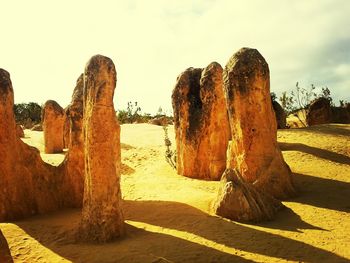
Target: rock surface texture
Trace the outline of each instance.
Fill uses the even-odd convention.
[[[64,207],[82,207],[84,163],[83,155],[82,116],[82,94],[79,102],[73,101],[73,105],[78,105],[76,110],[71,110],[78,113],[72,115],[72,119],[81,124],[73,125],[81,127],[74,129],[72,133],[74,138],[69,151],[64,161],[60,166],[56,167],[42,161],[39,150],[26,144],[17,136],[15,120],[13,110],[14,95],[10,75],[7,71],[0,69],[0,222],[5,221],[23,218],[36,214],[41,214],[54,211]]]
[[[218,197],[214,205],[216,208],[216,214],[229,219],[245,222],[250,221],[257,222],[265,220],[272,220],[277,212],[283,205],[271,196],[257,190],[252,184],[246,183],[237,170],[229,168],[230,169],[226,169],[221,179]]]
[[[17,124],[16,125],[16,132],[18,137],[20,138],[24,138],[25,137],[23,129],[21,125]]]
[[[318,98],[311,103],[309,107],[309,109],[306,116],[306,121],[308,126],[323,124],[330,123],[332,118],[332,114],[331,109],[330,102],[328,99],[321,97],[322,98]]]
[[[105,242],[123,235],[124,231],[124,221],[121,209],[120,170],[121,163],[120,156],[120,127],[117,120],[113,103],[113,99],[116,82],[116,71],[113,62],[108,58],[100,55],[96,55],[90,59],[85,69],[84,86],[84,112],[83,127],[85,147],[85,176],[82,218],[79,235],[84,240],[90,241]]]
[[[66,120],[66,128],[69,129],[66,133],[66,141],[68,149],[64,162],[62,164],[65,175],[64,181],[65,180],[66,191],[67,195],[71,198],[69,202],[73,207],[81,207],[83,198],[84,176],[84,171],[85,167],[84,162],[84,147],[83,124],[83,88],[84,84],[83,79],[83,74],[81,74],[76,83],[73,93],[71,101],[65,112]]]
[[[226,166],[226,151],[230,133],[225,100],[224,96],[222,78],[222,68],[218,63],[213,62],[204,69],[196,68],[190,68],[179,75],[172,96],[172,103],[174,114],[174,121],[177,150],[177,172],[181,175],[193,178],[212,180],[219,180]]]
[[[69,112],[69,106],[64,109],[64,121],[63,134],[63,138],[64,148],[68,148],[69,146],[70,128],[70,122],[69,115],[68,110]]]
[[[12,220],[29,216],[34,214],[48,212],[56,210],[65,203],[65,198],[61,192],[63,176],[57,168],[43,162],[40,156],[39,150],[24,143],[16,134],[16,125],[13,110],[14,95],[10,75],[7,71],[0,69],[0,221]]]
[[[214,207],[215,213],[231,219],[241,220],[258,221],[271,218],[276,209],[283,205],[276,205],[274,198],[283,199],[295,194],[291,171],[289,167],[285,162],[277,143],[277,127],[270,97],[269,70],[268,65],[265,60],[256,49],[243,48],[231,57],[224,70],[223,74],[225,93],[227,104],[232,137],[227,150],[227,169],[236,169],[236,173],[228,179],[232,186],[228,185],[224,177],[222,183],[235,190],[233,196],[229,189],[220,192]],[[255,201],[260,207],[258,214],[252,205]],[[226,208],[235,207],[231,211]],[[239,200],[249,200],[243,203]],[[244,213],[247,217],[241,217]],[[240,211],[234,214],[233,211]]]
[[[13,262],[11,254],[9,249],[8,244],[0,229],[0,262],[3,263],[11,263]]]
[[[277,125],[277,129],[285,129],[286,127],[286,120],[287,116],[284,110],[280,104],[276,101],[273,101],[272,104],[276,119]]]
[[[42,118],[44,135],[45,153],[58,153],[63,151],[64,145],[63,136],[63,132],[65,117],[64,110],[56,101],[50,100],[44,104],[42,112]]]

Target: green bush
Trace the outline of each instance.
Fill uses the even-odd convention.
[[[42,108],[38,103],[32,102],[28,102],[30,103],[22,103],[14,104],[14,111],[15,119],[17,123],[22,124],[29,122],[31,122],[34,124],[40,123],[41,121],[41,114]]]

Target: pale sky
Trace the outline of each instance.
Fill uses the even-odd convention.
[[[15,102],[37,102],[41,104],[50,99],[54,99],[63,107],[68,106],[76,80],[92,55],[101,54],[109,57],[114,61],[117,71],[117,86],[114,100],[116,109],[125,109],[128,101],[137,101],[144,112],[155,113],[160,106],[168,112],[171,108],[171,93],[178,75],[188,67],[206,67],[211,61],[217,61],[224,67],[230,57],[241,47],[257,48],[267,61],[270,67],[271,89],[279,95],[283,91],[290,91],[298,80],[302,86],[308,86],[312,83],[318,86],[328,86],[336,103],[341,99],[350,100],[350,0],[267,0],[263,1],[207,0],[173,0],[77,1],[70,0],[51,1],[45,0],[13,1],[1,1],[0,30],[0,67],[10,72],[15,92]]]

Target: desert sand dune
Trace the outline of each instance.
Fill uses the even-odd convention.
[[[75,242],[75,231],[80,220],[80,210],[68,210],[9,223],[1,223],[0,228],[6,238],[15,262],[286,262],[350,262],[350,215],[350,125],[331,124],[299,129],[278,130],[278,141],[285,159],[295,174],[298,196],[282,203],[287,207],[278,213],[275,220],[256,225],[239,223],[220,218],[210,213],[210,207],[217,193],[219,182],[197,180],[180,176],[166,163],[164,155],[165,150],[162,127],[145,124],[121,125],[122,175],[121,187],[123,198],[123,211],[126,222],[126,236],[114,242],[102,245]],[[38,148],[43,153],[43,132],[26,131],[23,141]],[[61,154],[40,154],[46,162],[58,165],[65,157]],[[173,127],[169,125],[169,138],[175,143]]]

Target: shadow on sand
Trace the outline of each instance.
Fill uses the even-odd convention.
[[[310,205],[317,207],[346,212],[350,213],[350,183],[329,179],[321,178],[309,175],[306,175],[298,173],[294,173],[297,186],[300,193],[298,197],[294,198],[289,201],[297,202]]]
[[[80,210],[70,210],[47,216],[35,217],[25,221],[17,222],[16,224],[46,247],[63,257],[74,262],[217,262],[251,262],[241,257],[223,251],[223,247],[239,249],[243,253],[249,252],[273,257],[279,259],[308,262],[348,262],[348,260],[330,252],[305,243],[267,232],[210,215],[198,209],[183,203],[164,201],[124,201],[123,207],[126,220],[145,223],[163,229],[163,228],[180,231],[194,235],[216,243],[221,250],[208,245],[196,243],[183,237],[177,237],[170,234],[153,232],[127,224],[127,236],[115,242],[99,245],[80,243],[76,244],[72,237],[80,218]],[[284,221],[302,228],[309,228],[321,231],[303,222],[290,211],[286,210],[277,220],[283,220],[287,217],[294,216],[291,221]],[[270,224],[277,224],[276,228],[281,227],[280,223],[275,221]],[[69,222],[69,230],[66,224],[62,225],[62,222]]]
[[[46,247],[63,257],[74,262],[201,262],[251,262],[241,257],[183,238],[176,237],[170,234],[152,232],[127,224],[127,236],[115,242],[102,245],[98,245],[74,242],[73,234],[79,222],[80,216],[80,210],[68,210],[44,217],[40,216],[16,223],[22,229]],[[259,230],[214,216],[208,214],[198,209],[183,203],[164,201],[124,201],[123,208],[126,220],[141,222],[155,226],[189,233],[217,243],[220,248],[225,247],[239,249],[242,253],[249,252],[286,260],[309,262],[348,262],[348,260],[330,252],[310,245],[303,242]],[[322,231],[321,229],[312,226],[304,222],[290,210],[286,209],[279,216],[276,221],[269,222],[268,227],[279,228],[295,231],[296,228],[304,228]],[[286,225],[294,226],[290,229]]]
[[[75,233],[79,223],[80,217],[80,210],[68,210],[45,216],[36,216],[27,220],[14,223],[47,248],[62,257],[73,262],[178,262],[254,262],[235,255],[230,254],[222,251],[181,238],[176,237],[169,234],[158,233],[133,226],[133,225],[126,223],[126,236],[113,242],[102,244],[79,243],[75,241]],[[158,207],[144,206],[142,214],[151,213],[153,209],[158,209]],[[142,206],[141,202],[136,207],[132,208],[131,213]],[[132,203],[128,202],[125,209],[129,209],[128,206]],[[69,221],[69,227],[65,224],[61,223]],[[156,213],[165,213],[162,209]]]
[[[326,150],[314,147],[299,143],[290,143],[278,142],[279,146],[282,151],[298,151],[313,155],[319,158],[322,158],[336,163],[350,165],[350,157],[341,154]]]
[[[126,219],[130,220],[143,222],[154,225],[191,233],[204,238],[229,247],[253,253],[265,255],[287,260],[314,262],[322,262],[326,261],[333,262],[347,262],[347,260],[335,254],[312,246],[305,243],[290,239],[285,237],[262,231],[214,216],[209,215],[198,209],[182,203],[158,201],[125,201],[125,209]],[[291,221],[301,228],[318,229],[304,222],[296,216]],[[287,209],[282,215],[281,213],[279,220],[283,217],[288,217],[294,213]],[[274,220],[271,224],[277,224],[276,228],[280,228],[280,223]],[[145,213],[145,211],[152,211],[152,213]],[[296,228],[293,225],[292,229]]]
[[[300,128],[300,130],[308,131],[313,133],[314,134],[316,133],[322,135],[328,135],[345,136],[349,136],[350,138],[350,132],[349,125],[339,124],[325,124],[321,125],[317,125],[309,127],[304,128]]]

